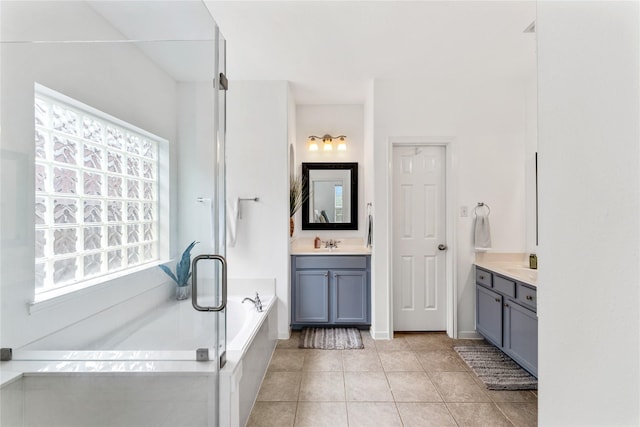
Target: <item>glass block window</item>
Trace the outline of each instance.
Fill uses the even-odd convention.
[[[86,281],[88,285],[102,281],[97,279],[158,260],[158,144],[162,140],[144,131],[49,89],[36,85],[34,106],[35,111],[35,247],[36,295]]]

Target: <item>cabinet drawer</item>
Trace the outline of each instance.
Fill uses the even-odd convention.
[[[295,268],[300,269],[310,268],[317,269],[367,269],[367,256],[351,256],[329,255],[325,256],[319,255],[312,255],[310,256],[295,256]]]
[[[518,283],[517,286],[517,301],[523,304],[532,308],[536,309],[537,305],[537,290],[533,289]]]
[[[508,296],[512,297],[512,298],[516,296],[516,282],[512,281],[496,275],[493,279],[493,287],[496,291]]]
[[[478,268],[476,266],[476,282],[480,284],[484,285],[488,287],[492,287],[492,273],[486,271]]]

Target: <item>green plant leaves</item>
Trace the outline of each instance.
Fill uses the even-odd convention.
[[[194,241],[185,249],[182,255],[180,261],[176,265],[176,275],[165,265],[158,266],[181,287],[186,286],[188,281],[191,276],[190,267],[191,269],[191,252],[194,246],[200,242]]]

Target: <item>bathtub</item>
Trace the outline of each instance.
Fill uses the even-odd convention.
[[[83,345],[78,338],[78,332],[87,329],[87,325],[76,325],[14,351],[14,361],[2,363],[2,395],[12,396],[10,407],[5,408],[6,398],[2,399],[2,425],[33,426],[39,425],[92,426],[160,426],[167,425],[211,426],[217,417],[221,426],[245,426],[277,341],[274,280],[253,280],[240,281],[231,288],[243,293],[229,296],[227,306],[227,345],[225,366],[218,370],[216,360],[196,361],[196,348],[208,348],[212,360],[216,343],[210,336],[212,321],[202,321],[202,316],[214,317],[211,313],[199,313],[192,308],[190,300],[165,302],[155,309],[96,339],[87,340]],[[243,297],[254,294],[257,289],[262,296],[264,311],[259,314],[252,303],[240,303]],[[23,417],[15,422],[7,422],[4,416],[8,413]],[[220,380],[220,396],[216,393],[215,380]]]

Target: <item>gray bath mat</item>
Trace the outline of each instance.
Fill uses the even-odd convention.
[[[537,379],[528,373],[505,354],[494,346],[482,345],[475,346],[454,346],[455,350],[479,378],[481,379],[488,389],[495,390],[533,390],[537,389]]]
[[[336,350],[363,349],[364,347],[360,331],[356,328],[304,328],[300,335],[299,348],[315,349]]]

